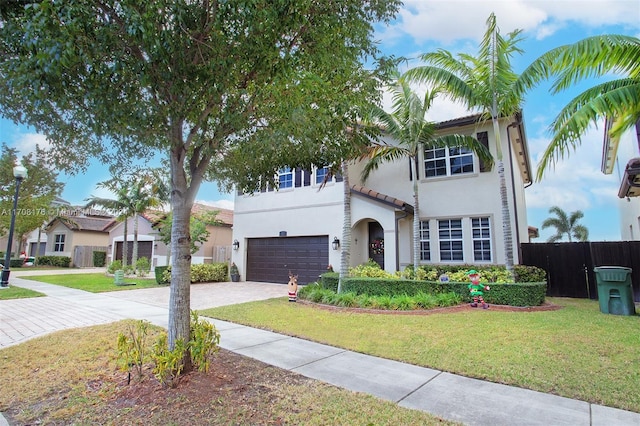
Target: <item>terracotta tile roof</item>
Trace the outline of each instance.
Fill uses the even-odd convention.
[[[354,193],[365,196],[365,197],[373,200],[396,208],[413,214],[413,206],[403,201],[393,197],[386,195],[365,187],[357,185],[352,185],[350,190]]]

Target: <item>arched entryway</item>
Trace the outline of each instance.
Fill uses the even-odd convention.
[[[368,223],[369,244],[368,245],[369,254],[369,258],[373,260],[380,265],[381,268],[384,269],[384,230],[379,222],[373,221]]]

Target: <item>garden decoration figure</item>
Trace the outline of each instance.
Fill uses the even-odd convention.
[[[483,309],[487,309],[490,306],[484,302],[483,295],[483,290],[489,291],[490,287],[480,283],[480,277],[479,273],[475,270],[470,270],[467,274],[472,283],[468,287],[473,300],[471,304],[472,307],[477,307],[480,302],[482,305]]]
[[[296,275],[294,276],[290,271],[289,273],[288,292],[289,302],[296,302],[297,300],[297,290],[298,286],[297,282],[298,276]]]

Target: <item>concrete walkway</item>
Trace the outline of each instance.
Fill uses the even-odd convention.
[[[211,320],[221,332],[221,347],[297,373],[357,392],[363,392],[395,402],[404,407],[425,411],[446,419],[472,425],[582,425],[587,426],[640,425],[640,414],[542,393],[459,376],[439,371],[366,355],[279,334],[218,320]],[[107,323],[127,318],[144,319],[166,328],[168,319],[168,288],[146,289],[96,294],[19,278],[14,274],[10,284],[39,291],[48,296],[41,298],[0,301],[0,349],[57,330]],[[200,284],[192,286],[192,308],[197,309],[286,296],[286,285],[242,282],[236,283]],[[4,420],[0,415],[0,425],[7,424]]]

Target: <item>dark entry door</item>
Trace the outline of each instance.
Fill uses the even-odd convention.
[[[298,283],[303,284],[317,281],[320,274],[325,273],[328,265],[328,253],[329,247],[328,236],[283,237],[249,239],[247,245],[247,266],[246,277],[247,281],[269,282],[287,284],[289,271],[298,275]]]

